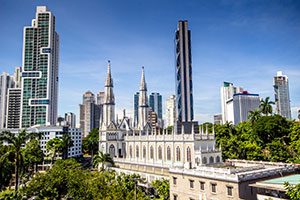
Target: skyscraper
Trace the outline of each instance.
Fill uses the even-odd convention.
[[[193,108],[193,96],[192,75],[192,71],[191,48],[191,32],[188,28],[188,23],[185,19],[185,21],[178,21],[178,28],[175,35],[176,69],[176,93],[177,115],[177,120],[181,122],[189,122],[193,121],[194,117]]]
[[[95,128],[95,116],[94,112],[95,102],[95,97],[93,93],[89,90],[87,92],[83,94],[82,100],[82,104],[79,104],[79,121],[82,131],[82,136],[85,137],[86,137],[93,128]]]
[[[22,84],[21,113],[21,119],[20,124],[23,129],[34,125],[44,125],[48,124],[55,125],[57,117],[58,80],[58,64],[59,42],[59,37],[55,30],[55,16],[48,10],[46,6],[37,6],[36,15],[36,19],[32,19],[32,26],[24,27],[23,50],[23,61]]]
[[[275,98],[276,114],[280,115],[288,119],[291,119],[291,115],[290,102],[289,89],[288,78],[285,74],[284,76],[281,71],[277,71],[277,76],[274,76],[274,86]]]
[[[162,96],[158,93],[151,93],[149,96],[149,106],[153,109],[151,110],[157,113],[157,118],[162,119]]]
[[[224,84],[221,88],[221,99],[222,117],[222,123],[224,124],[229,121],[227,106],[227,101],[233,98],[233,95],[237,93],[241,93],[243,90],[243,88],[241,87],[237,87],[233,86],[233,83],[227,82],[222,83]]]
[[[136,92],[134,95],[134,126],[135,128],[138,124],[138,114],[139,100],[139,92]]]
[[[176,99],[175,95],[171,95],[166,101],[166,127],[173,126],[175,125],[176,117]]]
[[[99,105],[103,105],[104,104],[104,100],[105,96],[104,90],[102,91],[100,91],[97,95],[97,99],[96,103]]]
[[[0,76],[0,127],[1,129],[6,128],[6,124],[7,108],[7,103],[8,91],[10,87],[11,89],[14,85],[13,77],[11,77],[8,73],[4,72]]]
[[[66,125],[67,125],[72,128],[76,128],[76,115],[74,113],[70,112],[66,113],[65,114],[65,119],[64,119],[66,123]]]

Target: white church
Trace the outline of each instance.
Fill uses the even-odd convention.
[[[171,134],[167,134],[165,129],[162,134],[152,134],[152,128],[148,121],[148,112],[149,108],[144,68],[142,68],[142,76],[140,86],[138,115],[139,119],[136,127],[132,126],[130,120],[126,115],[125,111],[121,121],[116,120],[115,111],[115,99],[113,91],[113,81],[111,73],[111,67],[109,61],[107,75],[105,83],[105,101],[103,107],[103,115],[101,118],[99,132],[99,150],[105,153],[109,153],[116,163],[114,168],[117,172],[134,173],[138,173],[149,181],[161,178],[168,178],[168,174],[169,168],[174,167],[190,168],[198,166],[203,166],[222,165],[221,149],[216,148],[215,134],[213,128],[212,133],[208,133],[208,127],[204,133],[204,128],[200,126],[200,130],[197,122],[190,122],[180,123],[180,127],[173,130]]]

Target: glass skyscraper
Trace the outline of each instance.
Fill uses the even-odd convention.
[[[280,115],[288,119],[291,119],[291,115],[290,102],[289,89],[288,78],[285,74],[284,76],[280,70],[278,73],[277,71],[277,76],[274,76],[274,88],[275,98],[276,114]]]
[[[23,63],[22,82],[21,115],[20,123],[22,129],[36,125],[53,125],[56,123],[57,115],[58,82],[58,64],[59,42],[59,37],[55,30],[55,16],[44,6],[37,6],[36,19],[32,19],[32,25],[28,27],[24,27],[23,50]]]
[[[185,19],[185,21],[178,21],[178,28],[176,31],[175,37],[176,71],[176,94],[177,116],[177,120],[181,122],[189,122],[193,121],[194,117],[193,108],[193,98],[192,75],[192,71],[191,48],[191,32],[188,28],[188,23]]]
[[[162,96],[158,93],[151,93],[149,96],[149,104],[152,109],[152,111],[156,112],[159,119],[162,119]]]

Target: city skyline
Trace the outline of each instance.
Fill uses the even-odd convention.
[[[77,1],[67,9],[61,9],[68,4],[62,1],[62,6],[56,1],[39,4],[33,1],[26,4],[24,9],[16,8],[18,15],[14,15],[7,11],[12,9],[13,4],[1,1],[0,5],[1,31],[3,36],[0,41],[3,46],[1,50],[0,65],[3,72],[8,72],[11,76],[14,70],[14,66],[21,65],[23,27],[31,24],[27,22],[34,18],[35,9],[37,5],[45,5],[56,17],[56,28],[61,37],[59,84],[59,115],[63,116],[67,112],[74,112],[78,116],[78,105],[81,101],[82,94],[88,90],[98,93],[104,89],[103,84],[106,74],[107,60],[111,60],[115,82],[116,112],[120,114],[124,108],[133,118],[133,107],[132,96],[137,91],[140,77],[140,67],[144,65],[148,79],[147,84],[150,92],[159,92],[163,98],[163,110],[165,114],[165,101],[171,94],[175,94],[174,34],[177,25],[177,21],[187,19],[189,23],[189,29],[193,32],[191,37],[194,89],[194,106],[195,120],[212,122],[214,114],[221,113],[220,96],[220,87],[224,81],[234,82],[252,93],[257,93],[264,98],[268,96],[274,101],[273,76],[277,71],[281,71],[289,77],[292,117],[296,116],[295,111],[300,108],[299,79],[299,60],[300,41],[298,37],[300,30],[296,25],[300,23],[298,10],[299,4],[286,3],[284,10],[281,4],[275,3],[266,9],[266,4],[222,2],[215,5],[203,2],[199,4],[192,2],[183,6],[184,11],[179,14],[175,14],[168,10],[163,11],[168,5],[162,3],[162,8],[158,9],[155,16],[148,12],[142,13],[154,6],[150,3],[141,3],[130,9],[139,8],[135,15],[130,14],[123,10],[117,16],[115,12],[123,6],[102,2],[102,4],[93,1],[88,5],[84,5],[80,14],[80,5]],[[122,15],[126,15],[132,22],[126,20],[128,25],[122,21]],[[11,24],[5,24],[7,16],[15,22]],[[73,34],[72,29],[77,28],[88,27]],[[216,15],[210,16],[209,10],[216,9]],[[178,9],[178,2],[173,5],[169,1],[170,7]],[[249,4],[252,10],[242,14]],[[92,24],[96,24],[100,29],[92,30]],[[195,12],[194,6],[205,12]],[[102,17],[100,23],[92,17]],[[141,19],[136,19],[137,14],[141,14]],[[87,13],[84,9],[91,9],[91,13]],[[93,21],[85,24],[86,19]],[[143,24],[143,20],[152,23]],[[191,15],[186,11],[191,8]],[[91,14],[95,9],[98,13]],[[256,13],[255,19],[250,18]],[[75,17],[73,13],[79,13]],[[74,18],[70,23],[70,17]],[[63,27],[69,24],[69,28]],[[260,14],[263,9],[265,13]],[[275,15],[278,20],[274,20]]]

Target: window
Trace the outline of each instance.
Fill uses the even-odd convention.
[[[150,148],[150,159],[153,159],[154,156],[153,147],[152,145]]]
[[[130,153],[130,158],[132,158],[132,146],[130,146],[129,155]]]
[[[189,180],[190,184],[190,189],[194,189],[194,180]]]
[[[191,162],[191,150],[189,146],[187,149],[187,162]]]
[[[171,160],[171,151],[169,145],[167,148],[167,160]]]
[[[139,155],[139,147],[140,146],[136,145],[136,156],[138,159]]]
[[[211,191],[212,193],[216,193],[216,189],[217,185],[216,183],[212,183],[211,186]]]
[[[175,193],[173,196],[173,200],[178,200],[178,197]]]
[[[209,163],[212,164],[210,163],[214,163],[214,158],[211,156],[209,159]]]
[[[203,164],[207,164],[207,159],[208,158],[204,157],[202,163]]]
[[[158,148],[158,159],[161,160],[162,160],[162,149],[160,145]]]
[[[109,153],[111,157],[114,157],[115,155],[115,149],[114,145],[110,145],[109,149]],[[76,149],[77,151],[77,148]]]
[[[219,163],[220,161],[220,157],[218,155],[216,158],[216,162]]]
[[[202,192],[205,188],[204,185],[205,187],[205,182],[200,182],[200,190],[202,190]]]
[[[233,187],[231,186],[227,186],[227,194],[228,196],[232,196],[233,192]]]
[[[177,146],[176,151],[176,161],[179,161],[180,163],[180,148],[181,147]]]
[[[173,177],[173,185],[176,185],[177,183],[177,177]]]
[[[143,146],[143,157],[145,160],[146,156],[146,148],[147,147]]]

